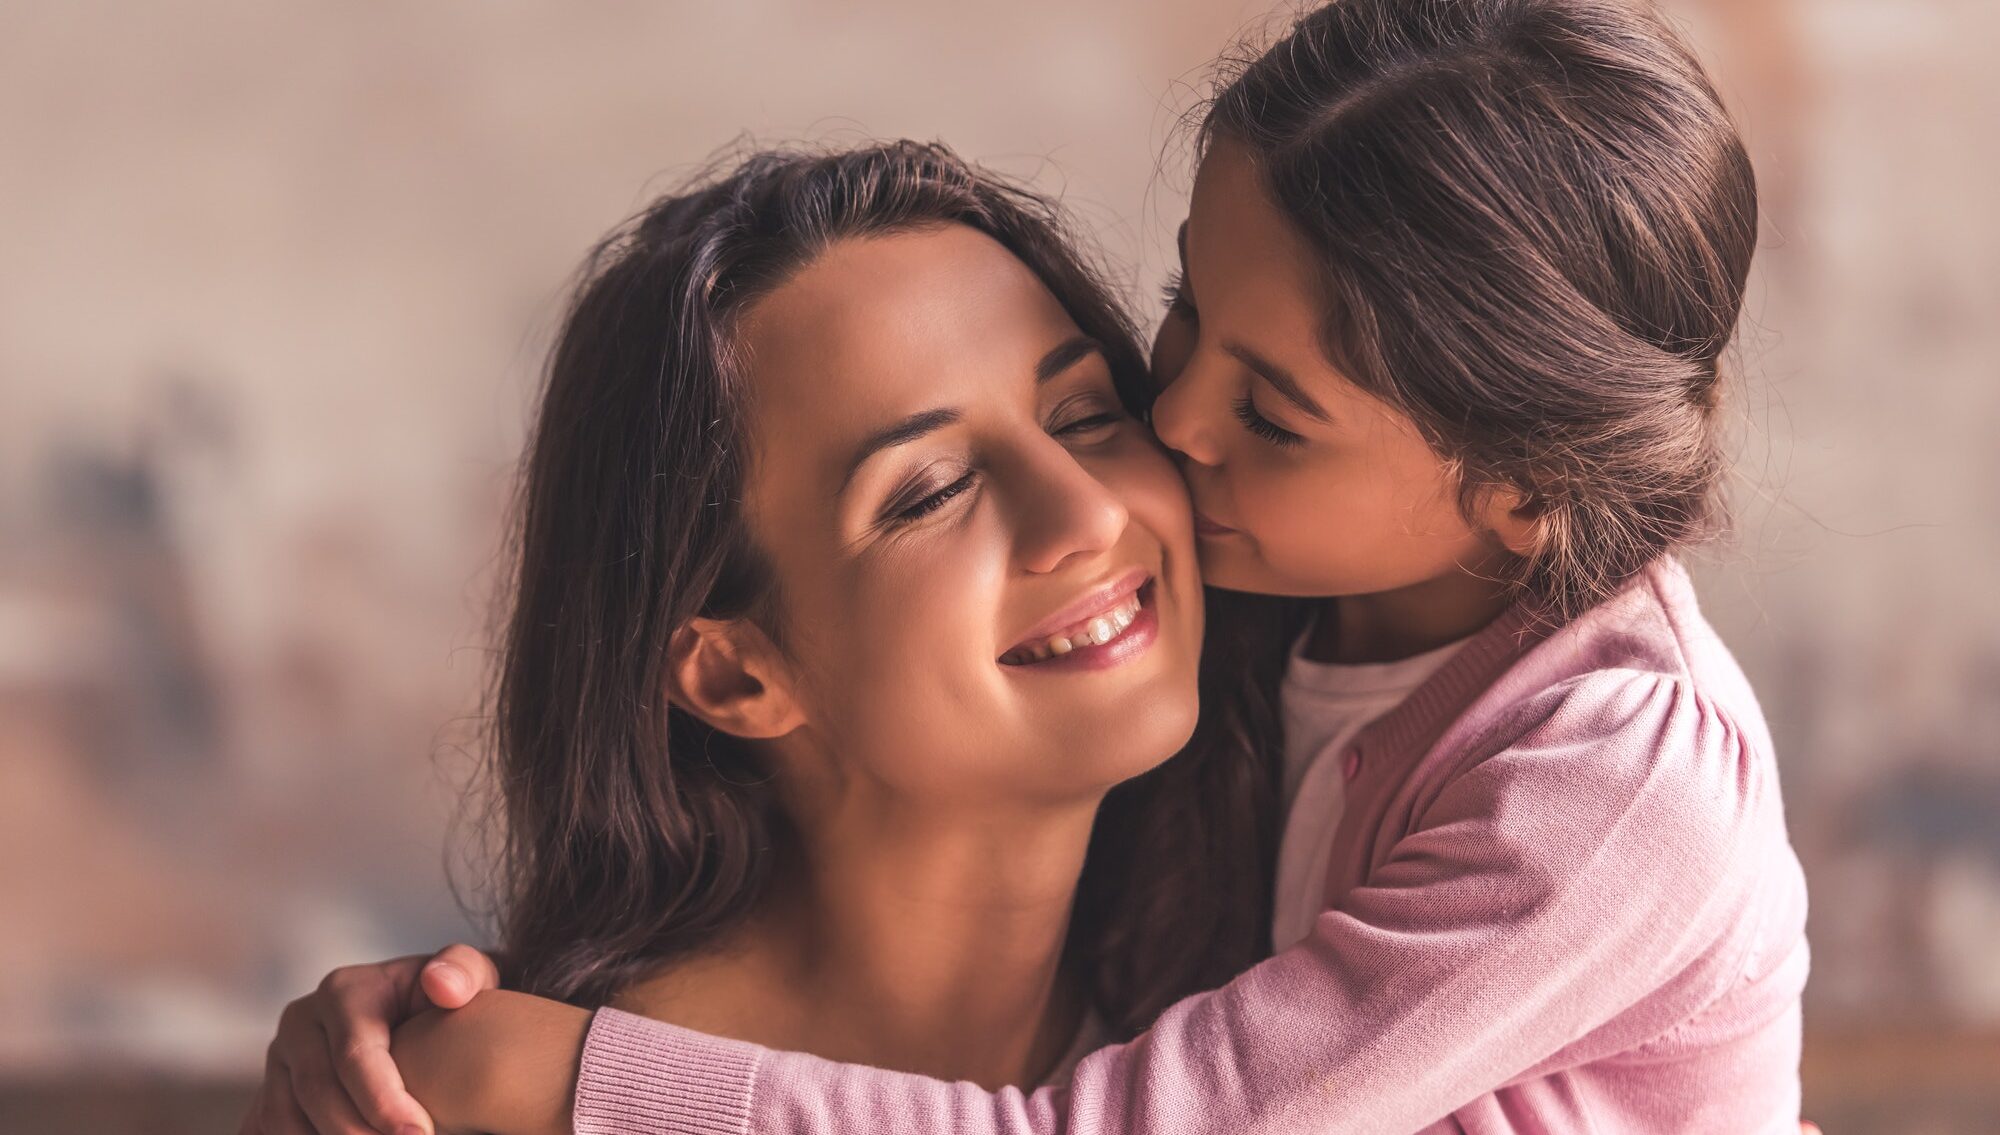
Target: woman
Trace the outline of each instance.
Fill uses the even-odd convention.
[[[1167,1002],[1227,978],[1265,951],[1271,766],[1244,741],[1267,706],[1216,693],[1195,737],[1203,613],[1186,493],[1173,466],[1137,417],[1147,386],[1133,332],[1043,202],[972,169],[941,147],[900,143],[835,154],[759,154],[717,181],[660,202],[597,250],[556,347],[524,483],[515,603],[496,688],[494,777],[506,818],[501,935],[508,987],[589,1007],[609,1005],[744,1040],[996,1087],[1047,1080],[1070,1052],[1137,1031]],[[423,1117],[383,1113],[287,1055],[300,1032],[320,1027],[303,1001],[289,1009],[248,1132],[390,1130]],[[502,1069],[484,1060],[431,1061],[441,1082]],[[1208,658],[1238,691],[1245,667],[1224,648]],[[406,1073],[424,1057],[405,1041]],[[347,970],[329,988],[370,978]]]

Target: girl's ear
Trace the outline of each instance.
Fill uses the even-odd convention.
[[[779,653],[763,631],[747,620],[697,618],[689,620],[671,636],[668,649],[667,682],[670,701],[723,733],[745,738],[768,739],[786,735],[804,723],[805,717]]]
[[[1541,503],[1514,486],[1491,486],[1485,494],[1481,509],[1481,522],[1511,554],[1524,557],[1533,554],[1539,545],[1543,510]]]

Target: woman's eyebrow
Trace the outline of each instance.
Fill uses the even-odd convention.
[[[1079,335],[1051,349],[1044,355],[1035,368],[1036,385],[1044,384],[1079,361],[1093,354],[1103,354],[1102,343],[1086,335]]]
[[[944,427],[959,422],[963,416],[959,410],[951,408],[937,408],[916,413],[871,434],[860,443],[851,457],[836,495],[844,491],[862,465],[878,452],[914,441]]]
[[[863,464],[881,451],[911,442],[962,420],[962,412],[953,408],[937,408],[913,414],[871,434],[858,445],[850,458],[836,495],[844,491]],[[1035,369],[1035,378],[1038,385],[1046,383],[1084,358],[1103,353],[1102,344],[1087,335],[1078,335],[1051,349],[1038,362]]]

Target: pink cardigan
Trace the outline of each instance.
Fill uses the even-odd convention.
[[[575,1099],[575,1130],[586,1135],[818,1135],[822,1133],[1177,1133],[1640,1132],[1797,1133],[1800,994],[1807,974],[1804,877],[1788,842],[1769,736],[1750,686],[1698,610],[1685,571],[1662,559],[1615,597],[1552,635],[1532,633],[1518,610],[1478,634],[1442,670],[1354,742],[1360,761],[1335,841],[1327,907],[1311,937],[1217,990],[1174,1004],[1144,1036],[1085,1057],[1067,1088],[1000,1092],[756,1047],[605,1009],[591,1023]]]

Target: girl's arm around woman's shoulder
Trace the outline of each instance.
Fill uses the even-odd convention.
[[[440,1135],[458,1131],[503,1132],[507,1135],[565,1135],[572,1130],[572,1098],[591,1012],[558,1001],[490,988],[477,994],[461,1008],[425,1010],[400,1025],[393,1034],[391,1052],[407,1088],[433,1120]]]

